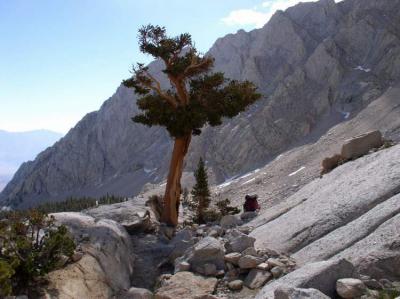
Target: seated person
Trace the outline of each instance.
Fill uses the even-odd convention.
[[[243,206],[244,212],[252,212],[260,210],[260,207],[257,200],[258,196],[256,195],[246,195],[245,198],[245,202]]]

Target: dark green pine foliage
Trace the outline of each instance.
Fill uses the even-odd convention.
[[[207,172],[204,161],[200,157],[197,168],[194,174],[196,182],[191,192],[193,200],[194,205],[196,208],[196,222],[200,223],[204,223],[204,213],[209,206],[210,202],[210,192],[208,184],[208,177]]]
[[[139,63],[133,67],[132,78],[122,81],[125,86],[134,89],[136,93],[143,96],[137,100],[137,106],[144,112],[132,118],[134,122],[140,123],[149,126],[157,125],[166,127],[171,136],[180,138],[189,134],[197,135],[201,133],[201,128],[207,123],[212,126],[220,125],[224,117],[232,118],[261,97],[256,91],[254,84],[248,81],[241,82],[225,78],[222,72],[210,73],[215,59],[210,56],[203,56],[195,49],[190,35],[186,33],[175,37],[166,36],[166,28],[147,24],[139,30],[139,43],[141,51],[163,61],[165,66],[164,72],[168,77],[171,83],[171,87],[165,90],[161,89],[160,82],[149,73],[148,67]]]

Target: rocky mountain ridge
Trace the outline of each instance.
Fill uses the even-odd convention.
[[[266,97],[250,108],[247,112],[217,128],[205,128],[202,135],[194,139],[187,161],[187,170],[192,170],[199,156],[205,157],[218,182],[264,165],[282,152],[296,146],[316,141],[330,128],[337,124],[355,116],[372,102],[377,99],[400,79],[400,42],[399,1],[347,0],[337,3],[332,0],[322,0],[315,3],[301,3],[283,12],[278,11],[263,28],[249,32],[242,31],[217,40],[209,53],[215,57],[215,68],[226,73],[231,78],[253,80]],[[165,156],[171,151],[171,142],[163,128],[147,128],[130,122],[130,118],[137,112],[134,93],[120,86],[116,93],[96,112],[89,114],[57,144],[39,155],[36,160],[22,166],[13,179],[0,195],[0,204],[18,207],[31,206],[43,200],[64,198],[69,195],[101,195],[107,193],[129,196],[137,194],[145,183],[162,181],[167,171],[168,160]],[[160,63],[156,62],[151,65],[152,72],[160,77]]]

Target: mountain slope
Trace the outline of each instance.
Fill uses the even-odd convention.
[[[332,0],[322,0],[316,3],[301,3],[284,12],[278,11],[263,28],[249,32],[240,31],[217,40],[209,52],[215,57],[217,70],[224,71],[228,77],[253,80],[266,98],[251,107],[248,111],[216,128],[205,128],[202,136],[194,138],[187,161],[187,170],[192,170],[199,156],[205,157],[211,170],[215,173],[217,182],[263,165],[280,153],[292,147],[315,141],[331,127],[356,115],[391,87],[400,77],[400,2],[388,0],[347,0],[337,3]],[[87,115],[59,144],[44,152],[33,162],[23,165],[14,178],[0,195],[0,203],[20,207],[31,205],[41,200],[52,199],[61,199],[68,195],[99,195],[107,192],[122,195],[135,195],[146,182],[159,182],[165,177],[171,145],[170,139],[162,128],[148,128],[132,123],[129,118],[138,112],[134,102],[135,96],[128,90],[120,86],[115,95],[105,102],[99,111]],[[155,75],[161,77],[160,62],[153,62],[150,68]]]
[[[214,192],[220,199],[229,198],[237,205],[241,204],[246,194],[257,193],[262,206],[267,209],[285,199],[313,180],[319,177],[321,168],[321,163],[324,158],[333,156],[341,151],[341,147],[345,140],[370,131],[381,130],[385,138],[400,142],[400,84],[395,84],[393,88],[389,88],[384,94],[370,104],[353,118],[334,126],[316,141],[301,146],[295,147],[281,154],[265,166],[242,176],[226,182],[215,187]]]
[[[394,282],[399,279],[400,259],[400,251],[398,230],[400,226],[400,186],[399,182],[400,172],[400,145],[396,145],[347,163],[335,169],[321,179],[317,178],[279,204],[263,212],[258,218],[249,224],[257,227],[250,235],[256,238],[255,246],[260,249],[268,248],[289,253],[296,261],[301,273],[302,266],[319,261],[336,261],[344,258],[352,263],[359,274],[368,276],[378,280],[384,278]],[[273,294],[275,289],[280,285],[290,286],[296,283],[296,272],[266,285],[256,298],[274,298]],[[330,282],[306,286],[322,290],[331,283],[331,292],[334,292],[335,280],[324,272],[324,281]]]
[[[12,176],[23,162],[34,159],[38,153],[42,151],[47,147],[52,145],[63,136],[60,133],[44,130],[40,130],[25,132],[8,132],[0,129],[0,190],[2,190],[6,183],[11,180]]]

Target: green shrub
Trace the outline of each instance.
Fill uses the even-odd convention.
[[[7,262],[0,259],[0,298],[2,298],[6,296],[11,294],[12,290],[12,284],[11,279],[15,273],[15,272],[12,266]]]
[[[64,226],[57,227],[54,222],[54,218],[36,210],[32,210],[27,212],[13,212],[8,214],[6,218],[0,221],[0,297],[14,293],[16,295],[29,293],[34,287],[45,275],[59,266],[64,257],[68,258],[72,256],[75,246],[73,239],[69,236],[68,229]]]
[[[395,145],[396,144],[393,140],[389,139],[384,139],[383,145],[382,145],[381,149],[386,149],[391,147]]]
[[[211,222],[219,221],[220,220],[222,216],[220,212],[215,209],[210,208],[203,211],[203,218],[204,222],[208,223]]]
[[[240,213],[240,209],[239,208],[234,206],[230,206],[230,202],[231,203],[229,199],[224,199],[226,200],[221,200],[216,203],[216,205],[218,209],[222,216],[228,215],[232,215]]]
[[[384,290],[380,291],[378,299],[394,299],[400,296],[400,291],[396,290],[392,289],[394,290]]]

